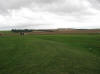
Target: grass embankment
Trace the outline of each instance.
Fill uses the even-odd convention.
[[[26,36],[1,36],[0,39],[0,74],[99,74],[100,72],[100,35],[28,35]]]

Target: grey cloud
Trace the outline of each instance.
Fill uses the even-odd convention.
[[[18,9],[22,7],[22,8],[26,7],[34,10],[32,11],[34,12],[36,10],[35,7],[38,8],[37,10],[50,12],[51,14],[51,12],[57,14],[64,14],[62,15],[66,14],[74,16],[79,16],[79,17],[88,15],[92,15],[92,13],[93,12],[89,11],[88,12],[89,6],[86,5],[85,2],[89,2],[93,7],[94,4],[95,7],[99,7],[99,5],[100,1],[98,0],[1,0],[0,3],[0,12],[4,13],[8,11],[9,10]]]
[[[74,12],[79,11],[85,10],[84,9],[84,5],[83,7],[82,1],[80,1],[78,0],[79,2],[80,3],[82,4],[74,3],[74,2],[78,1],[77,0],[73,1],[74,0],[38,0],[35,2],[38,2],[37,5],[41,7],[42,8],[43,7],[45,9],[56,12],[71,12],[76,11]],[[39,2],[39,5],[38,4]]]
[[[88,0],[91,4],[93,8],[99,9],[100,11],[100,0]]]
[[[89,14],[91,15],[93,13],[88,11],[89,7],[89,6],[84,3],[89,1],[87,0],[36,0],[38,1],[35,0],[35,4],[36,4],[39,9],[40,7],[40,11],[42,8],[42,10],[55,13],[58,14],[56,13],[61,14],[65,14],[78,15],[83,15],[86,14],[84,15]],[[33,5],[34,7],[34,2]]]
[[[88,0],[1,0],[0,3],[0,12],[4,13],[5,12],[6,12],[11,9],[17,9],[22,7],[26,7],[32,5],[31,8],[35,9],[34,8],[36,4],[36,7],[38,7],[42,10],[57,13],[55,12],[60,13],[73,13],[71,14],[76,13],[74,14],[79,13],[86,11],[86,7],[85,7],[83,2]]]
[[[22,7],[25,6],[29,5],[32,1],[33,0],[0,0],[0,12],[3,13],[4,13],[11,9],[17,9]]]
[[[57,0],[0,0],[0,11],[5,11],[9,9],[14,9],[22,7],[29,5],[33,3],[44,4],[51,3]]]
[[[42,4],[50,4],[58,1],[62,1],[60,0],[32,0],[35,2]]]

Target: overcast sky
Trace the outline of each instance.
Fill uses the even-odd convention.
[[[100,28],[100,0],[0,0],[0,30],[6,30],[14,28],[19,29],[44,29],[65,28]]]

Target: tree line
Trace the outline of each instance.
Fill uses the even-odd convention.
[[[22,29],[24,30],[20,29],[13,29],[10,31],[18,33],[19,32],[32,32],[32,30],[28,29]]]

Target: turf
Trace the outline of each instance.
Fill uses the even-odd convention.
[[[17,36],[1,36],[0,39],[0,74],[100,74],[100,35],[96,35],[98,34],[94,35],[35,35]]]

